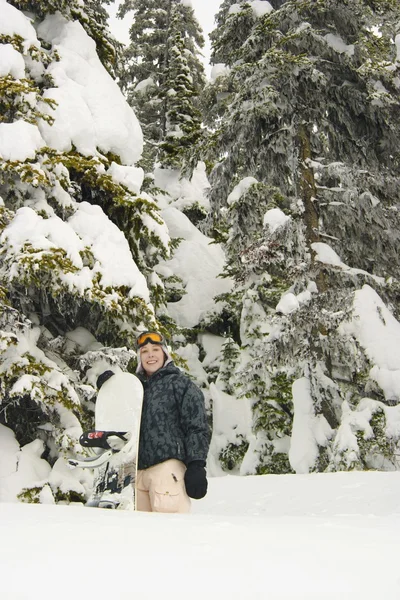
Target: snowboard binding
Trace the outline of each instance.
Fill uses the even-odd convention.
[[[80,437],[80,443],[83,447],[90,448],[99,448],[107,450],[113,450],[118,451],[122,449],[125,444],[129,441],[129,436],[128,432],[106,431],[90,430],[92,431],[84,432]]]
[[[107,431],[92,430],[82,434],[80,438],[80,443],[84,448],[103,450],[93,457],[79,459],[69,458],[68,461],[69,468],[96,468],[109,461],[112,456],[125,448],[131,437],[129,432]]]

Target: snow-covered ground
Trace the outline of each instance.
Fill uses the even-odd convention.
[[[75,506],[0,504],[0,587],[2,600],[68,600],[72,598],[194,600],[216,599],[239,600],[257,599],[280,600],[398,600],[400,596],[400,473],[366,472],[329,474],[210,478],[209,494],[204,500],[194,502],[192,515],[168,515],[105,510]]]

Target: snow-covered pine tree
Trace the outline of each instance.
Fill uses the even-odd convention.
[[[138,117],[143,130],[145,144],[142,165],[147,172],[152,173],[156,162],[163,167],[184,168],[190,161],[192,145],[200,135],[201,127],[201,120],[198,108],[198,97],[205,84],[204,68],[200,58],[200,51],[204,43],[201,29],[196,19],[192,6],[182,0],[125,0],[120,4],[119,13],[121,17],[133,11],[133,21],[130,30],[130,44],[125,53],[125,63],[120,77],[122,88],[126,91],[128,99]]]
[[[217,17],[218,29],[213,33],[214,63],[220,63],[206,94],[212,130],[208,152],[213,161],[211,204],[214,229],[225,236],[228,261],[226,272],[237,280],[235,290],[225,298],[241,349],[229,382],[239,399],[249,398],[253,408],[253,429],[248,434],[249,447],[241,471],[258,473],[358,468],[398,468],[399,430],[393,425],[398,418],[400,397],[398,345],[390,341],[400,336],[399,315],[400,167],[398,145],[400,130],[400,7],[396,1],[289,0],[285,2],[237,2],[225,0]],[[373,327],[376,338],[366,332]]]
[[[75,20],[79,21],[89,36],[95,41],[97,53],[104,66],[111,74],[115,75],[117,68],[117,63],[118,51],[122,50],[122,45],[113,36],[108,28],[108,13],[105,6],[111,4],[114,0],[86,0],[84,3],[78,0],[13,0],[10,4],[23,11],[31,12],[39,18],[43,18],[48,14],[52,14],[58,11],[69,20]]]
[[[156,325],[152,303],[163,302],[163,289],[157,276],[152,273],[152,265],[169,254],[169,239],[165,225],[152,198],[140,190],[144,171],[134,165],[141,156],[142,134],[136,118],[116,84],[101,64],[97,54],[98,45],[88,36],[80,22],[82,3],[50,3],[29,3],[27,14],[15,7],[17,3],[0,0],[0,343],[0,423],[12,429],[18,441],[36,460],[42,454],[52,467],[48,477],[53,497],[59,499],[85,495],[85,488],[65,467],[60,454],[79,450],[78,439],[83,426],[90,427],[96,376],[110,365],[126,367],[133,354],[131,349],[138,327]],[[49,500],[49,488],[43,482],[26,493],[31,500]],[[101,23],[102,13],[96,14],[94,1],[91,15]],[[83,25],[89,25],[84,13]]]

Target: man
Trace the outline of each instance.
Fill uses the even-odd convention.
[[[137,485],[137,510],[155,512],[185,513],[190,511],[190,498],[201,499],[207,494],[207,483],[205,466],[210,440],[210,434],[205,410],[203,393],[193,382],[174,365],[163,336],[157,332],[148,331],[139,335],[137,342],[138,362],[137,375],[143,384],[144,394],[140,434]],[[106,381],[108,371],[100,376],[98,386]]]

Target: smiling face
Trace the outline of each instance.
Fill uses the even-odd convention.
[[[160,369],[163,365],[165,360],[165,356],[161,346],[157,344],[148,343],[140,348],[140,357],[142,366],[147,375],[151,375]]]

